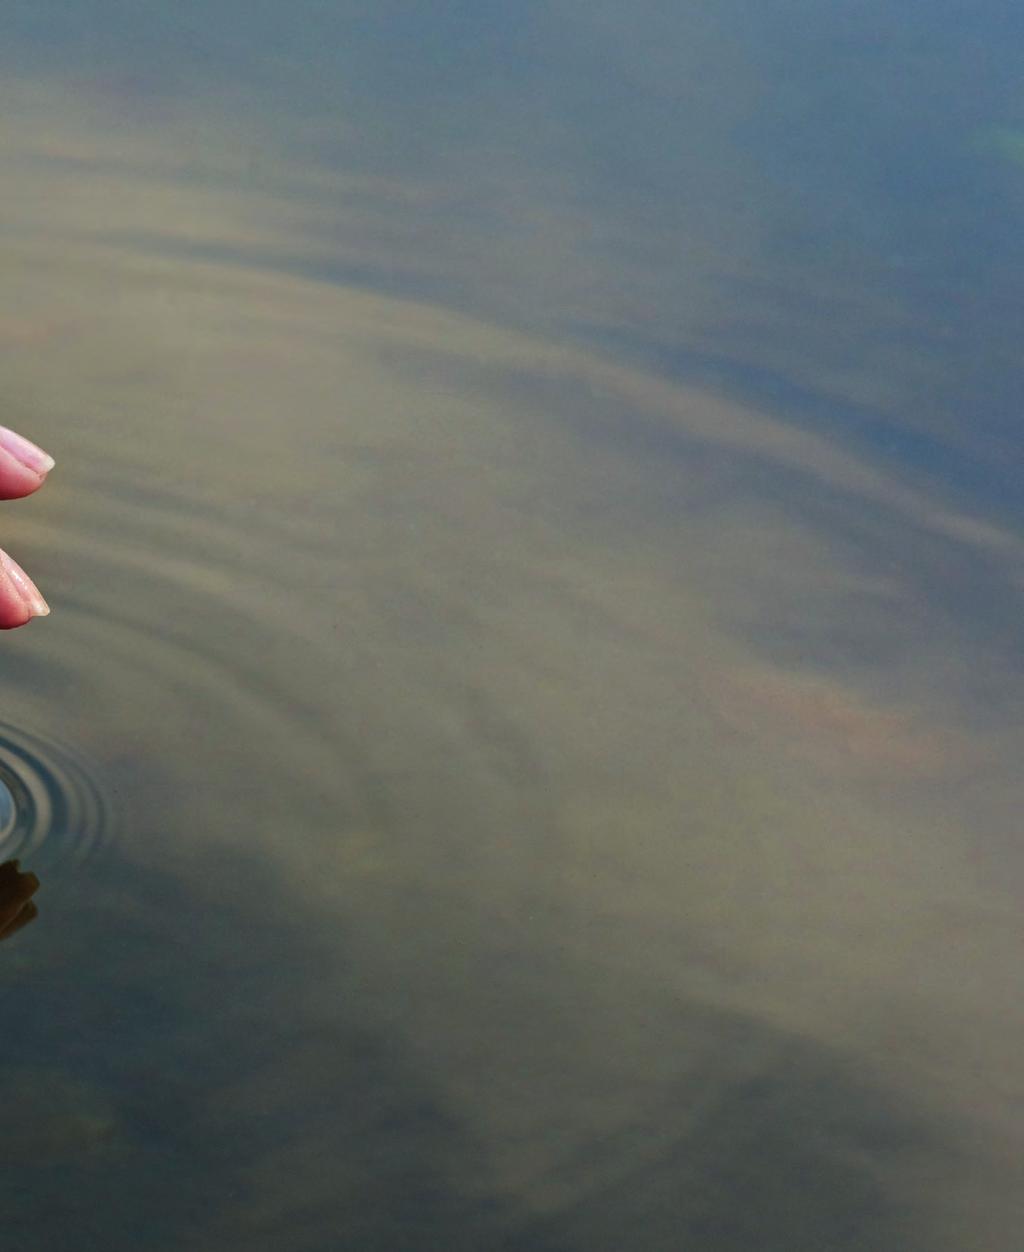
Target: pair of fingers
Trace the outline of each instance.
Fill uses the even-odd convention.
[[[0,500],[18,499],[30,495],[41,487],[54,463],[53,458],[18,433],[0,426]],[[6,552],[0,549],[0,630],[23,626],[34,617],[49,614],[49,608],[33,581]]]

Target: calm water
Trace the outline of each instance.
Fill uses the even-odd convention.
[[[53,616],[0,639],[0,853],[39,875],[38,918],[1,946],[4,1246],[42,1252],[343,1252],[742,1252],[1018,1252],[1024,1208],[1024,998],[1021,993],[1024,430],[1024,124],[1019,5],[778,0],[469,3],[7,0],[1,22],[0,390],[4,420],[54,452],[59,467],[38,497],[4,508],[4,543],[40,582]]]

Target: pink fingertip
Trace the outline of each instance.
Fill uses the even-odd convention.
[[[25,467],[42,476],[46,475],[55,465],[55,459],[20,434],[0,425],[0,446],[13,456]]]
[[[19,565],[5,552],[0,549],[0,562],[26,607],[33,616],[47,616],[50,612],[50,608],[34,583]]]

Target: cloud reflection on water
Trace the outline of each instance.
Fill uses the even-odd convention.
[[[227,125],[198,144],[188,121],[103,124],[104,108],[22,83],[7,153],[14,190],[5,209],[6,401],[69,469],[64,495],[11,521],[47,578],[54,619],[7,654],[10,713],[87,743],[135,814],[119,881],[105,887],[104,959],[89,953],[89,995],[129,1010],[112,1042],[99,1018],[61,1059],[88,1068],[107,1047],[133,1058],[131,1075],[103,1079],[124,1116],[104,1176],[145,1179],[137,1215],[166,1210],[162,1171],[199,1199],[189,1246],[320,1247],[327,1230],[358,1247],[480,1246],[620,1249],[641,1223],[645,1249],[704,1242],[719,1248],[959,1248],[985,1196],[994,1247],[1012,1247],[1015,1167],[1005,1096],[1020,1086],[1016,895],[1022,869],[1011,850],[1021,686],[1016,654],[1022,551],[1018,536],[885,475],[824,439],[738,405],[461,312],[309,277],[329,250],[386,275],[392,240],[414,241],[425,203],[416,189],[300,173]],[[539,231],[533,265],[550,265],[559,247]]]

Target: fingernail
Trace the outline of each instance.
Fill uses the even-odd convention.
[[[17,590],[22,600],[33,616],[47,616],[50,612],[49,607],[36,586],[24,571],[7,553],[0,550],[0,563]]]
[[[55,465],[54,458],[13,430],[0,426],[0,446],[25,466],[36,473],[46,475]]]

